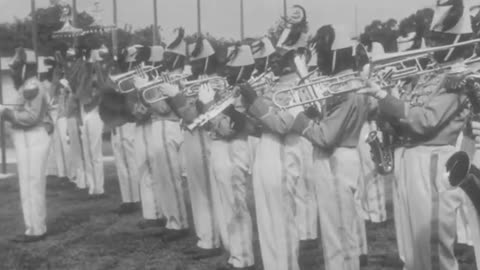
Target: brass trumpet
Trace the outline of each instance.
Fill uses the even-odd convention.
[[[466,152],[461,151],[452,155],[448,160],[446,164],[446,170],[447,168],[449,182],[452,187],[460,187],[467,195],[472,202],[478,214],[480,214],[480,169],[471,163],[469,156]]]
[[[155,78],[159,77],[158,69],[162,66],[149,66],[142,65],[134,68],[136,69],[121,74],[115,75],[109,75],[110,80],[117,85],[117,91],[123,94],[126,94],[135,91],[134,80],[136,76],[147,77],[150,75]]]
[[[152,81],[150,81],[145,84],[138,87],[138,91],[141,92],[143,100],[148,104],[152,104],[160,101],[165,100],[170,97],[164,95],[161,90],[160,85],[167,83],[177,83],[186,79],[192,75],[190,74],[176,74],[172,75],[166,74],[162,74]]]

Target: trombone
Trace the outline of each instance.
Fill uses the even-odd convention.
[[[115,75],[109,75],[110,80],[117,85],[117,89],[119,93],[126,94],[135,91],[134,80],[136,76],[147,77],[150,75],[154,78],[158,78],[159,76],[158,69],[162,67],[162,65],[156,66],[147,66],[143,64],[134,68],[136,69],[121,74]]]
[[[456,66],[451,64],[437,67],[433,65],[428,65],[424,69],[418,59],[427,57],[436,52],[443,51],[458,47],[476,44],[480,43],[480,39],[471,40],[454,44],[429,48],[391,54],[375,58],[370,58],[368,73],[368,78],[374,78],[379,81],[383,88],[390,88],[394,86],[396,82],[412,76],[424,75],[429,73],[449,70]],[[294,107],[317,103],[330,97],[360,90],[366,87],[366,78],[359,72],[353,72],[345,74],[326,78],[321,78],[312,82],[275,92],[272,98],[275,105],[282,109],[286,109]],[[380,76],[379,69],[390,67],[402,66],[402,63],[404,68],[393,70],[393,76]],[[462,64],[471,65],[480,62],[480,57],[475,55],[465,60]],[[299,94],[304,88],[313,89],[312,94],[307,98],[298,98]],[[289,95],[291,101],[289,105],[283,105],[279,99],[280,95],[285,95]],[[404,63],[415,60],[416,66],[408,68]]]
[[[361,78],[360,74],[357,72],[350,72],[342,75],[331,77],[321,78],[312,82],[290,88],[277,91],[273,94],[272,99],[276,106],[282,109],[287,109],[299,106],[303,106],[316,103],[329,97],[350,92],[357,91],[365,87],[365,80]],[[310,99],[304,97],[300,98],[299,93],[302,89],[310,88]],[[285,95],[286,94],[291,95],[291,102],[287,105],[282,105],[281,96]],[[342,89],[351,83],[355,83],[355,81],[359,83],[357,87]]]

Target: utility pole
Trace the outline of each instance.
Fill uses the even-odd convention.
[[[198,34],[201,34],[202,31],[201,26],[201,0],[197,0],[197,25],[198,29],[197,30]]]
[[[117,2],[116,0],[112,0],[113,2],[113,18],[114,28],[112,32],[112,45],[113,55],[116,56],[118,55],[118,35],[117,28],[118,24],[117,9]]]
[[[78,27],[77,22],[77,2],[76,0],[72,0],[72,24],[74,27]],[[78,44],[78,38],[76,35],[74,38],[74,48],[76,48]]]
[[[31,0],[32,28],[32,40],[33,48],[35,55],[35,59],[37,63],[38,57],[38,38],[36,10],[35,0]]]
[[[287,15],[287,0],[283,0],[283,6],[284,16],[286,19]]]
[[[157,5],[157,0],[153,0],[153,4],[154,8],[153,9],[154,13],[154,17],[153,34],[153,44],[151,45],[157,45],[158,43],[158,22]]]
[[[240,32],[241,40],[244,40],[245,37],[244,32],[244,0],[240,0]]]
[[[355,26],[355,33],[356,37],[360,38],[359,37],[358,24],[358,6],[356,2],[354,9]]]
[[[5,174],[7,173],[7,168],[6,147],[6,137],[5,126],[5,122],[2,117],[2,119],[0,119],[0,143],[1,153],[2,169],[2,173]],[[3,104],[3,89],[2,76],[0,76],[0,104]],[[0,59],[0,66],[1,68],[1,57]],[[2,72],[3,72],[0,68],[0,74]]]

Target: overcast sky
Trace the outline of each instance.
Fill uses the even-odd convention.
[[[353,35],[357,29],[361,32],[366,25],[375,19],[385,20],[389,18],[401,19],[413,13],[420,8],[431,7],[435,4],[436,0],[287,0],[288,6],[295,4],[302,4],[306,8],[311,33],[317,30],[321,25],[330,23],[343,24],[348,27]],[[240,35],[239,10],[241,0],[202,0],[202,32],[208,32],[216,36],[239,39]],[[245,31],[246,37],[255,37],[262,36],[266,31],[283,13],[283,0],[244,0],[245,6]],[[196,31],[196,6],[197,0],[158,0],[158,12],[159,24],[166,29],[172,29],[182,25],[189,33]],[[119,26],[129,23],[135,28],[145,26],[153,23],[153,0],[117,0]],[[30,0],[0,0],[0,22],[13,21],[14,17],[23,18],[30,12]],[[113,0],[100,0],[103,13],[104,23],[113,23],[112,4]],[[77,0],[78,10],[92,10],[94,0]],[[37,7],[45,7],[49,6],[49,0],[36,0]],[[355,27],[355,6],[358,6],[358,25]],[[65,0],[66,3],[72,0]]]

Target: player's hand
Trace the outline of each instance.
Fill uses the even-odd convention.
[[[215,91],[207,84],[203,84],[200,86],[199,93],[199,101],[200,101],[204,104],[209,104],[210,102],[214,101],[215,93]]]
[[[377,83],[372,80],[367,80],[366,83],[366,87],[357,92],[360,94],[363,94],[368,95],[374,97],[378,99],[382,99],[386,97],[387,96],[387,92],[380,87]]]
[[[473,121],[472,124],[472,132],[475,137],[476,142],[479,143],[480,143],[480,121]]]
[[[174,84],[164,83],[165,84],[160,84],[159,87],[162,93],[167,96],[170,97],[175,97],[178,93],[179,95],[180,91],[179,86]]]

